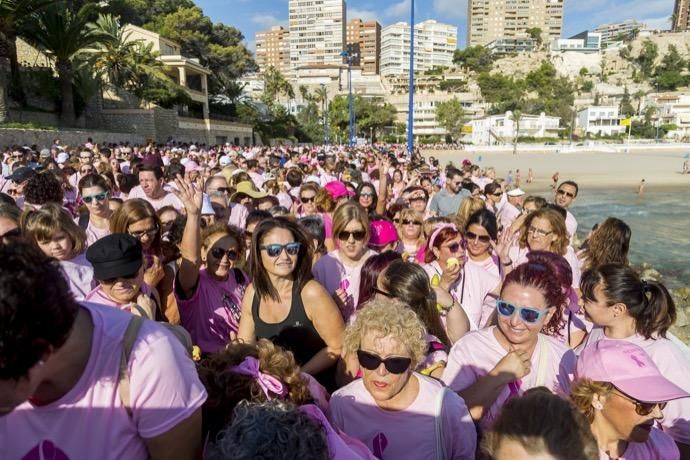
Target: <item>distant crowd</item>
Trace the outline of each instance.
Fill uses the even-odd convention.
[[[576,182],[555,172],[549,192],[529,196],[520,186],[535,179],[531,169],[503,172],[473,164],[458,151],[456,161],[446,164],[395,145],[282,147],[211,146],[176,143],[158,145],[102,144],[92,140],[70,147],[56,139],[50,146],[14,146],[3,149],[0,185],[0,457],[4,459],[471,459],[690,459],[690,351],[668,331],[678,317],[673,300],[663,283],[642,279],[627,259],[633,232],[623,220],[607,216],[578,239],[578,221],[571,209],[580,192]]]

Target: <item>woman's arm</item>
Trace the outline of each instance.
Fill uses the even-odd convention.
[[[194,187],[191,182],[182,180],[179,175],[175,182],[179,190],[173,192],[177,197],[184,204],[187,218],[181,243],[181,261],[177,277],[178,285],[180,290],[187,299],[192,296],[198,281],[201,262],[201,220],[202,192]]]
[[[309,281],[301,293],[305,308],[305,312],[314,325],[317,332],[327,345],[302,367],[302,371],[311,375],[315,375],[333,365],[340,357],[342,349],[344,326],[342,317],[336,305],[325,289],[317,281]]]
[[[241,342],[253,344],[256,340],[255,324],[253,320],[252,309],[252,304],[255,292],[252,283],[246,289],[242,302],[241,309],[241,313],[237,336],[237,339]]]
[[[376,209],[376,213],[382,215],[385,213],[387,201],[388,189],[388,181],[387,172],[390,165],[390,161],[386,158],[385,160],[377,161],[377,165],[379,170],[379,187],[377,203]]]

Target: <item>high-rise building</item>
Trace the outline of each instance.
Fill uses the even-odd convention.
[[[281,26],[275,26],[269,31],[261,32],[257,32],[256,37],[256,60],[260,73],[265,72],[269,67],[273,67],[278,70],[284,75],[290,74],[290,50],[289,31]]]
[[[672,31],[683,31],[688,30],[690,25],[689,21],[690,15],[690,0],[675,0],[674,11],[672,17]]]
[[[621,38],[628,38],[635,34],[636,31],[646,28],[646,25],[631,19],[619,23],[605,24],[599,25],[590,32],[601,34],[601,46],[605,48],[606,47],[613,43],[621,40]]]
[[[357,56],[353,60],[353,65],[362,66],[362,74],[379,74],[380,68],[381,28],[381,24],[376,21],[363,21],[360,19],[353,19],[347,25],[346,37],[347,51],[353,56]]]
[[[428,20],[415,25],[415,71],[424,71],[439,67],[452,67],[454,51],[457,47],[457,36],[458,30],[456,26],[440,23],[434,20]],[[380,73],[384,76],[406,74],[409,70],[410,48],[410,40],[411,30],[410,25],[404,22],[400,22],[383,28],[381,39],[381,56]]]
[[[341,54],[345,49],[346,39],[345,32],[346,10],[346,0],[289,0],[290,59],[290,66],[293,71],[300,67],[308,65],[342,65],[343,61]]]
[[[553,39],[560,38],[563,21],[563,10],[564,0],[468,0],[468,21],[467,40],[468,46],[485,45],[495,40],[505,38],[523,38],[528,36],[526,30],[532,28],[540,28],[542,32],[542,42],[548,44]]]

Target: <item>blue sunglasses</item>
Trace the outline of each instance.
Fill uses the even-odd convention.
[[[514,315],[517,310],[521,319],[527,323],[533,324],[540,320],[548,311],[547,309],[541,310],[528,307],[519,307],[500,299],[496,301],[496,308],[499,314],[505,317],[510,317]]]

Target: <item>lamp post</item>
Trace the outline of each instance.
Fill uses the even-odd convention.
[[[352,78],[351,74],[352,70],[352,62],[356,55],[357,54],[352,54],[348,51],[342,51],[341,56],[347,60],[348,66],[348,80],[349,102],[349,145],[354,147],[355,141],[355,116],[353,103],[352,82]]]
[[[410,30],[411,28],[410,39],[409,88],[408,119],[408,135],[407,144],[408,154],[411,158],[413,154],[414,140],[414,37],[415,33],[414,26],[415,28],[414,19],[414,0],[411,0],[411,11]]]
[[[324,99],[322,103],[322,111],[324,114],[325,142],[325,146],[329,145],[329,126],[328,115],[329,117],[328,110],[328,96],[327,89],[325,84],[321,84],[322,89],[324,90],[323,95],[324,93]]]
[[[656,122],[656,134],[655,143],[659,144],[659,129],[660,123],[659,106],[658,102],[659,98],[659,86],[657,82],[656,88],[657,92],[656,97],[656,113],[657,117]]]

